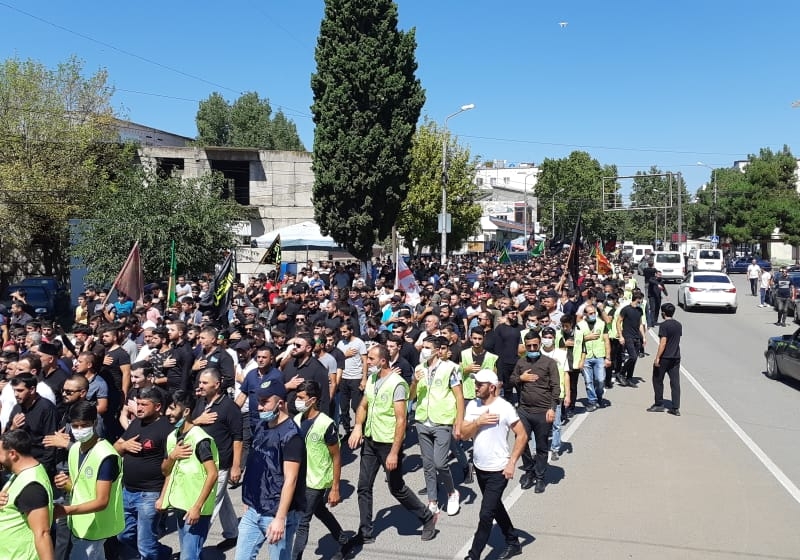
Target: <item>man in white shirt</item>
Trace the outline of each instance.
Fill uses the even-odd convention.
[[[33,355],[30,355],[20,358],[18,362],[8,365],[6,372],[8,380],[22,373],[30,373],[35,376],[38,376],[41,366],[41,362],[37,356]],[[4,432],[9,421],[12,410],[17,403],[12,384],[8,381],[0,394],[0,423]],[[44,383],[38,383],[36,387],[36,393],[55,405],[56,401],[55,396],[51,388]]]
[[[761,274],[761,270],[759,265],[757,264],[757,260],[754,258],[748,266],[747,269],[747,277],[750,283],[751,294],[754,298],[757,294],[757,291]]]
[[[473,439],[473,456],[475,471],[482,494],[478,526],[469,552],[465,560],[478,560],[488,541],[495,520],[505,537],[506,547],[497,558],[504,560],[522,553],[521,544],[502,500],[503,493],[508,483],[513,477],[517,463],[528,441],[527,435],[514,407],[498,395],[499,381],[493,370],[483,369],[474,374],[477,398],[468,403],[461,427],[461,439]],[[509,451],[508,431],[513,431],[515,436],[514,447]]]

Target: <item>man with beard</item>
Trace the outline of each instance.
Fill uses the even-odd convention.
[[[367,366],[366,357],[367,351],[366,346],[362,340],[354,335],[353,327],[349,324],[345,323],[339,328],[341,337],[336,347],[345,355],[345,365],[339,386],[340,390],[340,419],[346,434],[351,431],[351,421],[350,410],[357,411],[366,384]]]
[[[283,367],[285,388],[287,392],[287,404],[291,415],[298,412],[294,407],[295,395],[298,387],[304,380],[313,380],[320,385],[322,392],[319,403],[320,410],[328,410],[330,405],[330,394],[329,387],[336,384],[335,374],[331,375],[326,367],[321,364],[312,354],[314,344],[310,336],[306,334],[295,337],[292,341],[294,347],[291,353],[291,360]]]
[[[235,371],[234,363],[233,359],[223,347],[217,345],[218,337],[218,330],[212,327],[205,327],[199,332],[198,339],[203,353],[195,361],[191,370],[197,374],[204,370],[209,368],[217,370],[220,376],[222,390],[227,391],[228,388],[233,388]]]
[[[73,368],[75,373],[85,378],[88,384],[85,399],[89,402],[96,406],[100,418],[98,427],[101,438],[106,436],[106,426],[109,421],[118,422],[118,417],[110,412],[109,401],[108,387],[106,383],[97,373],[97,364],[99,360],[95,355],[90,352],[82,352],[77,357]],[[65,393],[65,401],[67,396]]]
[[[167,381],[165,386],[171,394],[178,390],[189,390],[193,387],[192,368],[194,359],[191,347],[185,337],[186,323],[179,321],[174,321],[167,326],[168,338],[171,349],[170,356],[164,360],[163,365]]]
[[[231,548],[235,545],[238,535],[238,527],[237,516],[228,493],[228,481],[237,484],[241,478],[241,463],[243,444],[242,418],[240,409],[222,388],[222,382],[219,371],[210,368],[202,370],[198,378],[198,392],[200,396],[193,411],[193,423],[203,428],[217,443],[219,454],[219,464],[216,500],[211,522],[219,515],[222,527],[222,535],[224,540],[216,547],[223,550]]]
[[[36,390],[38,382],[37,378],[29,373],[18,373],[10,382],[17,403],[11,411],[9,424],[7,430],[21,429],[29,433],[32,439],[32,446],[31,450],[33,457],[43,465],[51,479],[55,475],[56,467],[56,456],[55,449],[44,447],[44,437],[54,433],[58,426],[58,419],[55,405],[38,395]]]
[[[605,406],[603,398],[605,383],[605,368],[610,366],[610,340],[605,328],[605,323],[598,317],[596,309],[592,303],[585,306],[584,319],[578,322],[575,332],[575,348],[582,348],[579,367],[582,371],[585,380],[588,403],[585,410],[592,412]]]
[[[50,531],[53,520],[52,487],[46,470],[32,455],[32,437],[22,430],[9,430],[0,437],[0,463],[6,471],[13,475],[0,491],[0,527],[3,537],[0,541],[0,557],[18,560],[54,560],[54,551]]]
[[[55,344],[48,342],[42,342],[39,347],[39,357],[41,361],[41,369],[39,373],[39,381],[48,385],[52,390],[56,398],[56,405],[59,406],[62,401],[62,389],[66,380],[70,375],[68,372],[60,368],[58,362],[59,349]]]
[[[522,350],[521,337],[521,328],[518,321],[518,311],[510,306],[502,309],[503,322],[496,327],[491,338],[491,346],[487,345],[488,350],[498,355],[498,362],[497,367],[498,375],[503,385],[503,398],[509,402],[514,403],[513,391],[514,387],[510,380],[512,372]]]
[[[100,374],[109,386],[109,404],[113,413],[118,414],[121,409],[124,397],[130,389],[130,356],[118,343],[118,335],[119,325],[114,324],[105,326],[101,331],[101,341],[106,350]],[[107,437],[112,441],[120,434],[112,432],[112,427],[109,424]]]
[[[167,439],[173,428],[166,417],[162,415],[164,396],[163,391],[156,387],[148,387],[140,392],[136,401],[136,417],[121,436],[114,444],[114,448],[123,458],[123,504],[125,527],[117,538],[127,557],[156,560],[171,556],[171,550],[159,542],[161,514],[154,508],[165,479],[160,467],[166,454]]]
[[[258,403],[257,390],[263,386],[267,386],[272,383],[278,383],[283,384],[283,373],[274,366],[274,357],[275,351],[273,347],[268,344],[256,350],[255,358],[257,367],[246,374],[244,379],[240,386],[240,392],[235,401],[236,405],[241,408],[248,401],[249,418],[251,433],[258,421]]]

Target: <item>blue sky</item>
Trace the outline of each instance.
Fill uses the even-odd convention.
[[[428,98],[422,113],[439,122],[463,104],[474,103],[477,108],[450,120],[450,129],[480,158],[539,163],[546,157],[562,157],[579,148],[587,151],[602,163],[617,164],[623,176],[657,165],[663,170],[682,171],[691,192],[710,178],[710,171],[696,165],[697,160],[723,167],[764,147],[780,148],[785,143],[800,155],[800,109],[791,109],[791,103],[800,98],[796,41],[800,2],[780,0],[764,5],[738,0],[549,1],[399,0],[400,28],[417,28],[419,75]],[[32,58],[52,66],[74,54],[85,61],[88,72],[104,66],[117,90],[113,103],[132,121],[194,137],[197,102],[216,90],[232,101],[242,91],[256,91],[293,119],[307,148],[314,143],[309,78],[315,68],[314,49],[324,5],[323,0],[233,0],[223,3],[177,1],[111,2],[23,0],[0,0],[0,57]]]

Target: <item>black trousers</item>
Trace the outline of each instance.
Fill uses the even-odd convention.
[[[525,448],[522,454],[522,469],[527,472],[533,472],[536,479],[543,479],[547,470],[548,462],[548,453],[549,449],[548,440],[553,424],[546,422],[546,412],[534,413],[526,410],[522,407],[518,407],[517,412],[529,438],[530,442]],[[533,443],[535,447],[535,457],[531,455],[530,443]]]
[[[680,359],[666,359],[662,358],[657,369],[654,365],[652,382],[654,390],[654,405],[662,406],[663,402],[664,382],[665,375],[669,376],[670,387],[671,391],[672,408],[680,409]]]
[[[519,540],[507,511],[502,502],[503,493],[508,483],[502,471],[498,472],[484,471],[476,467],[475,472],[482,497],[480,506],[478,526],[473,538],[472,544],[467,557],[473,560],[479,560],[490,536],[493,522],[496,521],[504,536],[507,545],[518,544]]]
[[[641,340],[639,336],[634,337],[629,337],[625,338],[625,344],[624,348],[627,354],[622,364],[618,377],[623,377],[629,380],[633,377],[633,373],[639,356],[639,350],[641,347]]]
[[[573,411],[575,408],[575,404],[577,400],[577,395],[578,379],[583,377],[580,370],[569,370],[569,381],[570,387],[571,403],[568,409]]]
[[[503,390],[503,398],[514,405],[517,399],[513,395],[514,385],[510,382],[510,378],[516,364],[514,363],[509,364],[505,363],[497,363],[497,371],[499,380],[502,384]]]
[[[365,436],[362,447],[357,491],[360,521],[359,532],[364,537],[373,537],[373,487],[377,474],[381,467],[386,468],[386,460],[393,444],[376,442]],[[408,487],[404,482],[402,471],[402,451],[396,469],[388,472],[388,484],[390,492],[400,504],[413,514],[423,523],[428,521],[433,515],[430,511]]]
[[[750,278],[749,281],[750,281],[751,293],[752,296],[756,296],[758,293],[758,288],[759,278]]]
[[[611,366],[606,369],[606,376],[605,380],[607,385],[610,384],[614,374],[619,374],[622,362],[622,346],[618,339],[610,339],[611,357],[610,355],[611,362]]]
[[[318,489],[306,488],[306,508],[303,513],[296,531],[294,543],[292,551],[292,560],[301,560],[305,548],[307,544],[311,519],[314,515],[324,524],[334,539],[338,541],[343,531],[342,527],[326,505],[326,497],[328,493],[328,489]]]
[[[344,426],[348,431],[352,427],[350,411],[356,411],[363,396],[363,392],[359,388],[361,381],[360,379],[342,379],[339,385],[340,397],[340,424]]]
[[[647,323],[648,327],[653,327],[657,322],[659,316],[662,298],[660,293],[658,296],[648,296],[647,315]]]

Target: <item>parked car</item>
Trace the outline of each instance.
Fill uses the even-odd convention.
[[[692,249],[689,254],[689,269],[697,271],[706,271],[723,272],[725,268],[725,263],[721,249]]]
[[[739,258],[734,258],[728,261],[725,268],[725,272],[728,274],[740,273],[744,274],[747,270],[747,268],[751,263],[754,257],[737,257]],[[756,259],[758,266],[763,270],[772,271],[772,266],[770,262],[762,259]]]
[[[678,305],[688,311],[695,308],[710,307],[725,308],[731,313],[736,313],[738,307],[737,290],[729,276],[723,273],[705,272],[690,272],[681,283],[678,289]]]
[[[787,316],[794,316],[794,321],[798,323],[798,316],[795,309],[797,305],[797,300],[789,299],[787,306]],[[800,272],[790,272],[788,275],[792,285],[800,294]],[[770,305],[775,306],[775,302],[772,289],[771,287],[767,289],[765,297],[765,302]]]
[[[792,334],[786,334],[769,338],[765,352],[766,364],[766,375],[771,379],[777,379],[784,375],[800,381],[800,328]]]
[[[11,305],[13,301],[12,294],[21,290],[25,292],[25,300],[28,305],[28,311],[33,317],[40,316],[50,320],[55,319],[58,312],[56,305],[56,296],[44,287],[41,286],[17,284],[8,286],[0,299],[0,303],[10,312]]]

